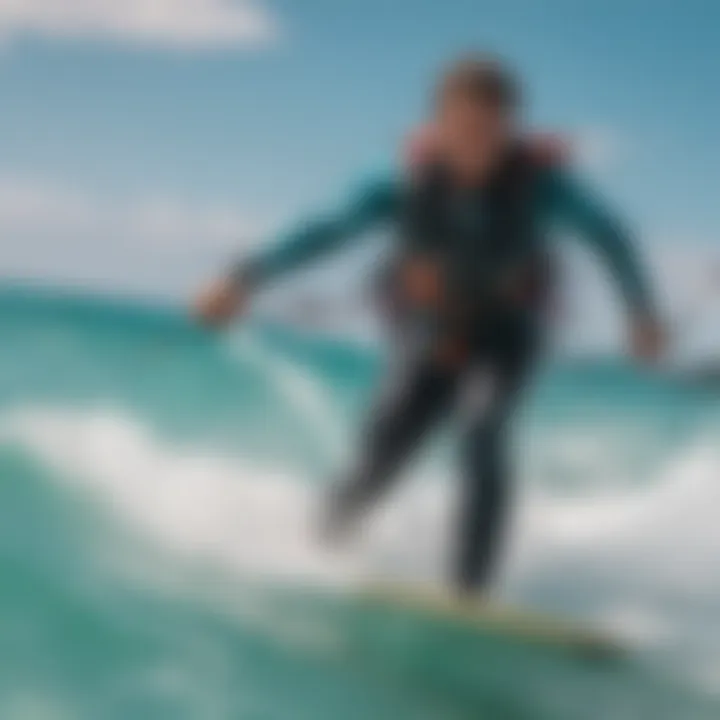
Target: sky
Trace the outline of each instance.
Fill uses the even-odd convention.
[[[720,237],[720,100],[716,75],[720,68],[720,5],[714,0],[394,0],[81,0],[0,0],[0,275],[76,283],[134,292],[182,295],[240,248],[270,239],[277,229],[326,207],[372,169],[393,162],[403,133],[425,115],[434,76],[446,61],[469,49],[487,49],[505,56],[521,73],[529,94],[529,120],[539,127],[563,130],[575,139],[577,163],[633,224],[652,257],[707,256]]]

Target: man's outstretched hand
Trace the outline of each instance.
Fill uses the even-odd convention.
[[[656,318],[649,316],[642,316],[634,319],[631,330],[631,352],[636,360],[649,364],[653,364],[659,361],[665,353],[667,345],[667,339],[665,331],[662,325]]]
[[[193,315],[200,322],[211,327],[222,327],[230,323],[234,317],[243,313],[248,305],[249,295],[247,289],[228,279],[223,279],[210,284],[199,293],[193,305]]]

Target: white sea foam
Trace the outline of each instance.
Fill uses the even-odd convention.
[[[313,517],[312,493],[281,470],[246,466],[203,450],[179,448],[159,441],[148,429],[127,415],[111,411],[60,411],[31,409],[6,416],[0,426],[2,440],[20,443],[67,482],[99,499],[117,517],[166,549],[191,558],[202,558],[249,573],[257,572],[321,577],[338,572],[332,559],[317,550],[308,521]]]
[[[241,576],[272,576],[280,580],[344,584],[361,581],[368,571],[438,579],[447,552],[453,495],[442,482],[410,483],[394,496],[378,514],[370,533],[352,549],[342,553],[329,552],[318,543],[313,528],[317,500],[310,484],[283,468],[259,467],[195,447],[181,447],[162,439],[133,415],[111,410],[76,410],[30,407],[0,417],[0,442],[18,444],[76,491],[91,494],[121,523],[166,551]],[[699,437],[668,465],[652,485],[571,499],[554,497],[537,488],[526,491],[515,521],[515,539],[507,566],[505,592],[515,599],[543,597],[565,598],[559,606],[602,621],[640,642],[681,642],[706,648],[720,609],[720,576],[715,572],[720,539],[717,511],[720,506],[720,450],[711,438]],[[608,455],[606,473],[613,474],[612,455]],[[568,609],[567,597],[578,605]]]

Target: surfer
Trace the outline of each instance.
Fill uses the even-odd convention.
[[[332,535],[344,532],[379,498],[433,427],[456,407],[462,408],[462,489],[457,526],[457,551],[452,570],[452,582],[461,593],[485,588],[492,576],[504,530],[510,485],[508,436],[512,419],[542,351],[547,302],[552,284],[551,240],[556,228],[564,225],[586,240],[605,261],[618,284],[627,307],[632,353],[647,362],[659,357],[665,341],[647,283],[629,236],[595,196],[582,188],[553,153],[539,153],[523,138],[521,92],[515,78],[497,59],[481,56],[461,59],[444,74],[435,93],[431,149],[413,162],[413,173],[381,174],[362,185],[343,205],[290,231],[274,246],[242,260],[228,275],[209,287],[197,300],[196,313],[207,324],[221,325],[246,308],[253,295],[286,274],[352,242],[367,231],[389,223],[395,229],[396,253],[383,285],[400,317],[397,325],[403,340],[401,369],[387,382],[363,435],[358,461],[333,492],[327,525]]]

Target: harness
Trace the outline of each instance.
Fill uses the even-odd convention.
[[[482,187],[460,190],[453,184],[448,171],[440,164],[432,165],[407,193],[402,221],[401,259],[423,258],[436,264],[444,287],[441,310],[444,314],[474,316],[509,305],[536,303],[544,293],[548,281],[549,259],[536,229],[534,219],[534,190],[538,165],[521,146],[513,149],[489,182]]]
[[[455,186],[447,169],[439,163],[425,167],[412,186],[407,187],[400,223],[399,252],[378,278],[377,293],[383,314],[395,337],[416,344],[441,353],[449,347],[449,354],[460,358],[521,328],[533,326],[545,311],[553,277],[552,259],[534,221],[537,173],[543,167],[519,144],[508,155],[493,177],[484,186],[463,191]],[[417,264],[436,268],[441,290],[435,303],[417,305],[406,291],[407,270]]]

